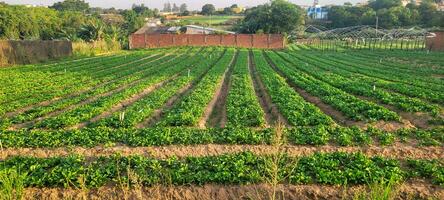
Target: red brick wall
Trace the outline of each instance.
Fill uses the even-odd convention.
[[[131,39],[130,46],[133,48],[144,48],[145,46],[145,35],[138,35],[134,34]]]
[[[219,46],[223,45],[221,43],[221,35],[207,35],[206,38],[206,45],[209,46]]]
[[[234,35],[222,35],[222,40],[221,45],[224,46],[234,46],[232,47],[236,46],[236,36]]]
[[[205,35],[185,35],[189,37],[189,40],[190,46],[206,46],[205,43]]]
[[[188,39],[189,38],[185,35],[176,35],[175,40],[175,44],[178,46],[189,46]]]
[[[160,35],[146,35],[146,44],[145,48],[158,48],[159,46]],[[143,48],[142,46],[141,48]]]
[[[174,46],[174,35],[170,34],[164,34],[166,35],[161,35],[159,41],[159,47],[169,47]]]
[[[444,32],[435,32],[436,36],[436,37],[431,38],[427,38],[426,43],[427,49],[433,51],[444,51]]]
[[[130,36],[130,49],[145,48],[155,48],[175,46],[228,46],[232,47],[253,48],[263,48],[280,49],[285,48],[284,40],[283,36],[278,34],[272,35],[253,35],[249,34],[227,35],[214,35],[192,34],[182,34],[178,35],[174,34],[149,34],[145,35],[141,34],[134,34]]]
[[[278,49],[283,48],[285,44],[285,40],[283,36],[278,34],[272,34],[271,36],[270,34],[269,43],[269,48],[274,49]]]
[[[252,35],[246,34],[238,34],[237,37],[237,46],[249,48],[253,47],[252,40]]]
[[[267,34],[266,36],[268,37],[264,37],[264,35],[252,35],[254,43],[252,44],[254,48],[268,48],[269,43],[268,42],[269,38]]]

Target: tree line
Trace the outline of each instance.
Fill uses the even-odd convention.
[[[328,23],[326,25],[331,28],[337,28],[361,25],[374,25],[378,24],[379,27],[388,29],[400,27],[407,27],[418,26],[427,28],[428,27],[444,27],[444,12],[438,10],[437,3],[443,3],[443,0],[423,0],[421,3],[417,4],[412,1],[405,6],[403,5],[401,0],[370,0],[367,6],[354,6],[350,3],[346,3],[341,6],[332,6],[328,11]]]
[[[83,41],[87,42],[100,41],[119,41],[123,47],[127,46],[129,34],[134,32],[145,24],[145,18],[153,17],[158,15],[158,11],[150,9],[143,5],[133,5],[131,9],[125,10],[111,8],[107,9],[97,8],[91,8],[88,3],[81,0],[64,0],[66,1],[56,3],[48,7],[31,7],[20,5],[9,5],[0,1],[0,39],[15,40],[47,40],[64,39],[72,41]]]

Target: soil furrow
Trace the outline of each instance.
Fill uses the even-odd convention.
[[[0,159],[4,160],[9,157],[14,156],[29,156],[41,158],[45,158],[75,154],[87,157],[108,156],[118,153],[124,156],[138,155],[147,156],[163,159],[175,156],[180,158],[192,156],[196,157],[215,156],[225,154],[231,154],[249,151],[258,155],[271,155],[280,152],[284,152],[291,156],[297,157],[304,156],[309,156],[315,153],[328,153],[339,152],[352,153],[361,152],[368,156],[379,156],[396,159],[444,159],[444,148],[440,147],[428,147],[414,146],[407,144],[398,144],[394,146],[389,146],[383,147],[379,146],[351,147],[342,147],[329,145],[321,146],[302,146],[286,145],[279,149],[271,145],[227,145],[210,144],[206,145],[199,145],[187,146],[177,145],[154,147],[138,147],[120,146],[108,147],[100,146],[92,148],[76,147],[48,148],[7,148],[3,149],[0,155]]]
[[[214,65],[216,63],[225,55],[225,51],[217,60],[217,61],[207,68],[204,73],[200,75],[189,84],[188,84],[182,88],[171,98],[160,108],[155,110],[151,116],[146,119],[142,122],[136,125],[136,128],[144,128],[153,126],[162,119],[162,118],[166,111],[172,108],[183,97],[189,94],[197,83],[208,73]],[[191,66],[197,65],[197,61],[196,63]]]
[[[63,199],[145,199],[149,200],[166,199],[201,200],[236,200],[247,199],[310,200],[339,200],[356,198],[356,195],[365,193],[369,191],[368,186],[340,186],[318,185],[313,184],[309,185],[295,185],[281,184],[274,186],[267,184],[227,185],[206,184],[199,186],[194,185],[178,186],[172,186],[158,185],[150,187],[139,186],[132,189],[115,186],[107,186],[96,189],[90,189],[50,188],[26,188],[24,191],[24,199],[46,199],[50,200]],[[403,183],[394,187],[395,196],[394,199],[444,199],[444,189],[426,182],[419,180]],[[273,198],[274,190],[277,195]]]
[[[271,98],[267,92],[266,91],[265,87],[262,82],[260,76],[257,71],[255,62],[254,61],[253,57],[253,53],[251,50],[249,53],[249,71],[252,79],[255,92],[261,106],[265,114],[265,117],[268,125],[272,126],[278,123],[282,123],[289,128],[289,124],[287,120],[279,111],[276,105],[272,102]]]
[[[128,76],[123,76],[125,77],[120,77],[120,78],[107,81],[100,83],[91,87],[86,88],[76,92],[63,96],[59,97],[55,97],[52,99],[40,102],[39,103],[23,107],[19,109],[5,114],[6,117],[12,117],[21,113],[23,113],[32,109],[37,108],[35,107],[47,106],[61,99],[70,98],[72,98],[79,95],[89,91],[94,90],[103,86],[114,82]],[[155,59],[143,64],[147,64],[158,60],[166,56],[168,55],[166,55],[159,58]],[[149,57],[152,57],[156,55],[153,55]]]
[[[173,80],[179,76],[179,74],[176,74],[166,80],[156,84],[150,86],[146,88],[141,92],[137,94],[136,94],[129,98],[113,106],[112,108],[93,118],[88,121],[84,122],[81,123],[69,128],[70,129],[80,129],[85,127],[89,124],[99,121],[99,120],[110,116],[114,113],[120,111],[126,107],[132,104],[153,92],[155,90],[163,86],[167,83]]]
[[[44,116],[35,119],[31,121],[19,124],[14,125],[9,128],[10,130],[14,130],[28,127],[35,123],[58,115],[62,113],[73,109],[90,103],[95,101],[100,98],[109,96],[122,91],[132,86],[136,85],[145,79],[147,77],[144,77],[127,84],[122,85],[118,88],[112,90],[89,98],[79,103],[70,106],[63,109],[59,110],[49,113]]]
[[[299,87],[291,81],[288,78],[270,59],[264,52],[264,56],[269,64],[273,69],[276,72],[282,77],[286,80],[287,84],[288,84],[302,97],[308,102],[313,104],[317,106],[322,112],[332,117],[335,121],[341,125],[348,126],[357,126],[361,127],[365,125],[365,122],[359,122],[348,119],[343,113],[337,110],[330,105],[329,105],[325,103],[318,97],[312,95],[307,92],[303,89]]]
[[[110,70],[131,64],[137,62],[142,61],[146,59],[153,57],[151,56],[146,56],[148,57],[144,57],[137,60],[132,61],[128,63],[124,63],[116,66],[112,66],[112,67],[101,69],[103,70],[94,71],[94,73],[99,73],[106,70]],[[63,90],[66,90],[71,88],[76,84],[79,82],[71,82],[71,83],[61,86],[57,89]],[[35,97],[35,93],[34,95],[31,95],[24,97],[12,100],[4,103],[12,103],[18,101]],[[33,88],[33,90],[43,89],[47,87],[44,85],[42,86],[38,86]],[[60,75],[62,74],[58,74],[50,77],[47,78],[52,78]],[[97,77],[91,76],[95,79],[99,79],[101,77]],[[87,84],[91,82],[91,80],[90,80],[87,82],[81,84]],[[82,76],[81,74],[77,76]]]
[[[233,71],[234,66],[237,60],[238,54],[239,56],[239,51],[237,51],[230,63],[222,78],[223,81],[219,84],[218,88],[210,103],[208,105],[201,120],[198,123],[200,128],[205,128],[206,126],[211,127],[215,127],[219,124],[220,127],[225,127],[227,119],[226,112],[226,100],[229,92],[231,76]]]

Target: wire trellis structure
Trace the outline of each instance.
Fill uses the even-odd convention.
[[[395,49],[416,50],[425,49],[427,37],[434,37],[434,34],[425,29],[420,28],[418,27],[394,29],[381,29],[371,26],[355,26],[328,30],[327,28],[320,26],[315,26],[311,25],[304,28],[302,35],[299,35],[296,41],[298,44],[302,44],[322,49],[350,48],[357,49]]]

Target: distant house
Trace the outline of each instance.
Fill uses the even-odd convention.
[[[320,20],[324,20],[328,18],[328,7],[324,6],[316,5],[315,6],[311,6],[307,8],[307,16],[308,16],[312,19]]]
[[[185,30],[185,34],[215,34],[219,33],[226,34],[237,34],[234,32],[217,29],[206,27],[199,26],[193,25],[186,25],[185,27],[184,25]]]
[[[156,18],[154,19],[146,18],[145,21],[146,21],[146,25],[150,27],[154,27],[162,25],[161,19]]]
[[[123,16],[119,14],[100,14],[100,17],[105,23],[110,24],[115,24],[113,25],[119,24],[123,24],[124,22],[125,21]]]
[[[176,34],[180,31],[181,27],[177,27],[161,26],[154,26],[156,27],[145,25],[145,26],[141,28],[133,34]]]
[[[151,24],[147,23],[147,24],[134,33],[137,34],[237,34],[234,32],[228,31],[211,28],[193,25],[189,25],[181,27],[182,26],[151,26]]]

